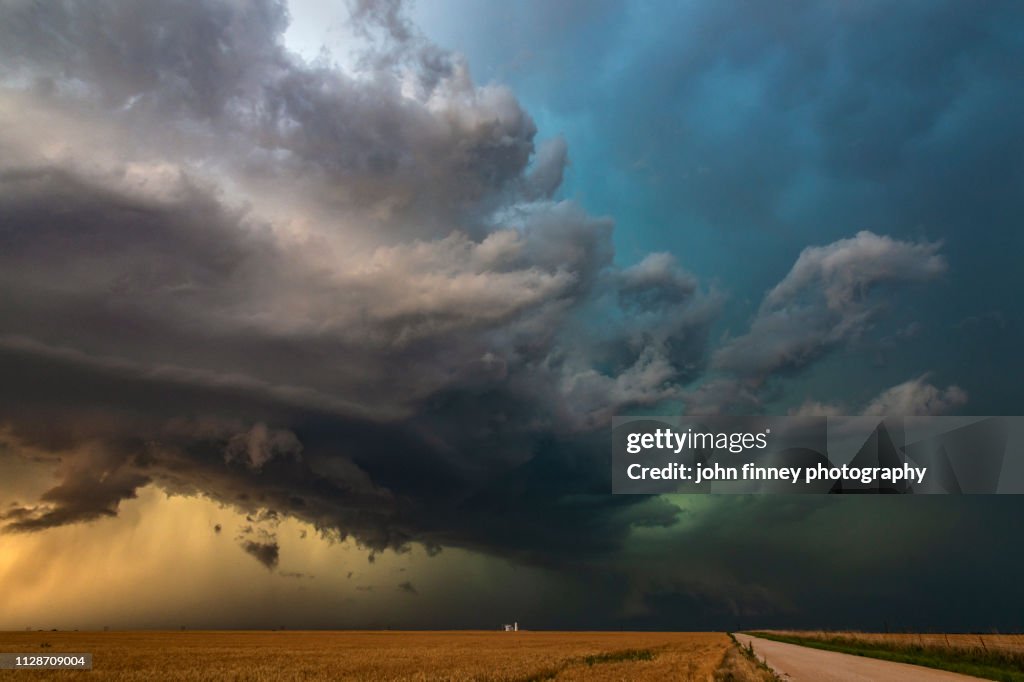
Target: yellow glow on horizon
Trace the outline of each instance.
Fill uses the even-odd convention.
[[[138,498],[121,503],[118,516],[36,532],[0,534],[0,585],[4,586],[4,607],[0,614],[0,629],[205,628],[317,628],[384,627],[394,624],[429,626],[440,611],[457,620],[479,618],[479,597],[523,612],[531,601],[540,604],[560,588],[547,584],[544,573],[464,550],[447,549],[434,558],[416,544],[406,552],[383,552],[369,562],[369,551],[350,540],[335,543],[319,535],[312,525],[287,516],[271,528],[280,549],[279,565],[270,570],[241,548],[242,528],[252,525],[241,511],[200,496],[169,496],[152,484],[140,490]]]

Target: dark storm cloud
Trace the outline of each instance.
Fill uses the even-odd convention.
[[[273,3],[239,5],[211,2],[176,8],[164,3],[71,3],[50,9],[26,3],[5,6],[6,100],[24,107],[1,142],[8,151],[0,168],[1,362],[5,368],[4,439],[15,449],[47,460],[84,463],[57,470],[61,481],[34,506],[19,506],[12,530],[68,523],[108,514],[149,480],[175,492],[201,493],[252,512],[279,509],[377,550],[419,542],[531,554],[530,529],[557,511],[544,551],[613,548],[635,525],[671,523],[673,509],[656,502],[609,500],[604,493],[606,463],[573,442],[548,446],[551,435],[601,427],[617,409],[663,401],[700,362],[714,303],[668,255],[620,272],[612,266],[611,223],[566,202],[550,201],[568,157],[564,140],[547,141],[534,155],[535,125],[508,89],[477,86],[453,55],[445,69],[419,59],[429,44],[412,32],[393,4],[360,3],[356,18],[384,31],[382,50],[400,56],[355,75],[303,63],[279,46],[285,11]],[[512,515],[500,537],[464,509],[495,512],[527,475],[535,504]],[[575,340],[587,335],[589,309],[617,309],[617,328],[603,330],[591,353],[576,351]],[[81,451],[117,453],[100,476]],[[592,531],[560,542],[585,515]],[[48,122],[46,131],[33,124],[32,111]],[[141,30],[107,30],[138,23]]]
[[[262,564],[269,570],[275,569],[279,560],[279,545],[275,542],[260,542],[251,540],[243,542],[242,549],[249,554]]]
[[[626,583],[622,626],[691,629],[702,627],[725,629],[755,628],[764,626],[814,628],[828,622],[829,627],[874,630],[930,629],[958,631],[996,627],[1012,632],[1024,625],[1018,609],[1002,609],[997,604],[1019,602],[1024,592],[1007,568],[1020,560],[1020,550],[1005,543],[1021,507],[1012,496],[965,499],[952,505],[949,498],[891,498],[714,497],[688,511],[689,521],[681,532],[637,544],[620,560],[623,571],[634,577]]]
[[[275,41],[287,24],[287,13],[282,3],[264,2],[235,6],[214,0],[194,2],[145,0],[128,6],[118,1],[54,3],[20,2],[6,3],[0,37],[3,71],[40,80],[47,87],[76,80],[88,86],[87,96],[101,97],[105,104],[119,107],[128,101],[175,115],[183,110],[205,118],[219,118],[233,98],[260,86],[255,69],[282,58]]]
[[[638,13],[623,4],[597,11],[588,24],[605,26],[599,40],[574,34],[564,43],[538,44],[562,70],[537,68],[521,78],[572,141],[574,189],[630,227],[629,245],[702,253],[687,264],[700,274],[729,271],[738,304],[728,324],[736,330],[745,298],[756,303],[808,244],[825,245],[864,230],[912,242],[941,242],[951,275],[947,283],[912,296],[911,319],[933,332],[874,355],[875,372],[833,370],[854,392],[869,393],[866,376],[884,374],[891,383],[930,368],[967,389],[977,410],[1004,413],[1008,402],[1019,405],[1019,397],[1006,369],[1020,340],[1020,278],[1014,255],[1023,248],[1018,222],[1022,210],[1024,93],[1015,85],[1024,75],[1020,60],[1024,12],[1017,2],[994,2],[973,8],[958,2],[788,2],[781,6],[740,0],[728,2],[657,3]],[[953,319],[977,316],[999,308],[1017,326],[989,336],[958,336],[937,332]],[[768,352],[774,357],[800,358],[807,349],[780,344]],[[519,21],[544,23],[540,7]],[[776,342],[785,336],[765,319],[762,323]],[[558,88],[555,81],[581,83],[580,87]],[[583,77],[592,68],[600,68],[600,79]]]
[[[900,241],[862,230],[853,238],[839,240],[826,246],[805,248],[787,275],[766,294],[745,335],[727,339],[713,352],[712,367],[726,375],[706,383],[684,396],[690,412],[704,414],[760,411],[764,393],[774,388],[765,384],[773,377],[796,374],[830,352],[864,335],[886,304],[879,291],[891,293],[900,286],[931,281],[945,274],[948,266],[936,243]],[[924,394],[941,391],[920,379],[914,389],[909,383],[893,389],[867,408],[869,414],[885,414],[884,409],[894,409],[890,414],[925,414],[946,412],[946,400],[937,397],[930,405]],[[967,398],[959,388],[950,388],[960,398],[951,402],[961,406]],[[894,399],[897,393],[905,388],[903,399]],[[832,411],[820,405],[822,413]],[[816,405],[808,405],[812,413]]]
[[[702,218],[718,228],[753,228],[833,235],[874,225],[910,231],[922,220],[952,210],[959,218],[984,209],[985,200],[1014,201],[1005,190],[1020,178],[1018,122],[1024,109],[1024,98],[1013,85],[1021,76],[1019,32],[1024,16],[1015,2],[995,2],[968,9],[958,2],[856,3],[789,2],[782,6],[740,0],[724,3],[664,4],[655,11],[659,20],[636,24],[637,36],[626,31],[614,37],[631,42],[627,49],[610,53],[618,58],[611,88],[596,92],[586,88],[561,90],[553,105],[560,111],[608,111],[601,124],[634,121],[630,133],[612,137],[613,152],[626,164],[646,154],[646,165],[661,174],[673,192],[655,199]],[[812,224],[826,201],[848,212],[831,211],[833,225]],[[677,144],[664,145],[665,130]],[[608,14],[618,17],[623,7],[614,7]]]
[[[714,365],[758,383],[775,372],[800,369],[843,341],[862,334],[879,305],[873,298],[873,290],[902,283],[928,281],[944,273],[947,268],[945,259],[937,253],[939,244],[901,242],[864,231],[849,239],[840,240],[824,247],[810,247],[804,250],[786,277],[768,292],[746,335],[730,340],[715,352]]]
[[[63,481],[42,494],[37,505],[10,508],[2,517],[9,522],[3,527],[10,532],[36,531],[63,525],[83,522],[116,515],[119,503],[125,499],[134,498],[136,490],[151,480],[124,463],[123,455],[105,447],[84,447],[58,464],[58,474]]]
[[[273,570],[280,552],[273,530],[282,514],[308,521],[330,538],[352,537],[371,550],[458,546],[559,568],[611,561],[635,531],[674,528],[685,514],[663,498],[610,497],[607,424],[614,413],[698,396],[708,412],[740,397],[757,410],[770,377],[799,369],[866,331],[876,309],[872,289],[935,279],[946,269],[937,242],[860,233],[850,239],[816,239],[766,299],[745,333],[708,352],[708,336],[725,300],[667,253],[655,253],[626,268],[614,265],[611,221],[555,198],[569,157],[564,140],[538,141],[535,122],[506,87],[474,84],[464,61],[425,42],[392,2],[356,2],[355,14],[377,43],[358,74],[300,61],[279,44],[287,13],[274,2],[8,3],[0,11],[0,124],[0,440],[13,451],[52,464],[60,481],[36,502],[16,505],[5,512],[6,530],[29,531],[116,514],[118,504],[150,481],[171,493],[202,494],[252,515],[237,539],[244,550]],[[882,396],[879,405],[959,405],[961,395],[919,383]],[[640,602],[687,588],[666,575],[637,593]],[[703,585],[692,575],[694,602],[722,600],[728,584]],[[775,593],[768,587],[739,595],[746,603],[775,604]],[[710,530],[691,535],[710,548]],[[632,585],[647,580],[624,570]]]

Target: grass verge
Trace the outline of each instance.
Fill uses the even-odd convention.
[[[848,637],[802,637],[794,635],[760,631],[747,633],[752,636],[819,649],[935,668],[1001,682],[1024,682],[1024,658],[1017,652],[989,651],[931,646],[908,643],[892,644],[873,641],[869,642]]]
[[[730,632],[728,635],[734,644],[725,653],[721,662],[714,673],[714,682],[779,682],[780,678],[762,661],[758,659],[751,648],[743,647]]]

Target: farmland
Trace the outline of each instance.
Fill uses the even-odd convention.
[[[724,633],[535,632],[408,632],[386,631],[172,632],[144,631],[136,632],[0,632],[0,652],[55,654],[64,652],[93,653],[93,671],[38,671],[17,673],[19,679],[146,681],[155,679],[188,681],[339,680],[487,680],[497,682],[524,682],[538,680],[712,680],[732,643]]]

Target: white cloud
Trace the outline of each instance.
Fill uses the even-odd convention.
[[[968,402],[968,394],[958,386],[951,385],[941,389],[927,382],[927,375],[923,375],[885,390],[871,401],[863,410],[863,414],[885,416],[927,416],[949,414]]]

